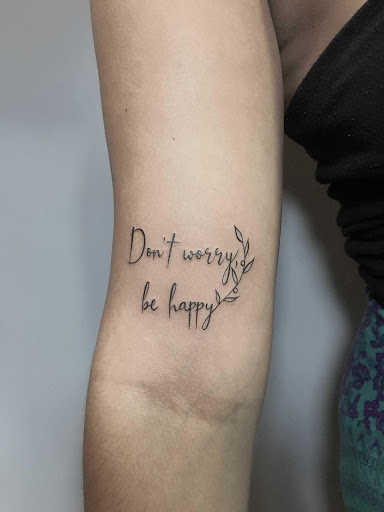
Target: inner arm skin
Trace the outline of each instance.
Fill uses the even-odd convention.
[[[279,56],[267,2],[260,0],[108,0],[91,0],[91,10],[107,144],[112,174],[115,211],[113,244],[109,286],[92,366],[86,409],[84,444],[84,496],[86,512],[193,512],[242,512],[247,510],[254,437],[264,395],[270,357],[275,280],[280,228],[283,94]],[[235,225],[249,243],[248,261],[255,257],[252,267],[240,281],[235,302],[222,302],[212,315],[208,329],[201,329],[202,316],[189,327],[187,313],[180,311],[169,316],[169,295],[172,284],[177,283],[175,302],[198,300],[216,304],[216,289],[222,299],[232,286],[221,284],[225,265],[183,260],[182,250],[214,248],[241,253],[242,245],[236,236]],[[144,229],[148,247],[163,249],[174,233],[176,241],[168,267],[165,255],[155,260],[145,255],[135,264],[129,263],[132,227]],[[147,301],[156,298],[157,309],[141,311],[145,282],[150,283]]]

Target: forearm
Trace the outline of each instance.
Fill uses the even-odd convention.
[[[106,132],[114,185],[115,223],[110,283],[93,364],[87,407],[84,453],[85,502],[87,511],[241,511],[246,510],[253,439],[264,392],[268,368],[272,326],[274,286],[280,223],[281,153],[281,86],[277,55],[268,11],[264,3],[219,1],[138,2],[130,0],[93,1],[91,5]]]

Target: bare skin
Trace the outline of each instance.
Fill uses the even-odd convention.
[[[300,83],[318,57],[343,26],[365,2],[365,0],[315,0],[269,0],[270,7],[279,46],[284,85],[284,98],[286,107]]]
[[[278,50],[268,7],[264,0],[150,0],[91,0],[91,10],[106,132],[114,188],[115,220],[110,282],[92,368],[87,404],[84,445],[84,488],[86,512],[215,512],[243,512],[247,511],[253,442],[264,395],[270,357],[275,279],[280,227],[283,94]]]

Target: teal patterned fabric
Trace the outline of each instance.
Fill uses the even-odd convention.
[[[384,512],[384,309],[372,298],[367,294],[368,304],[348,358],[339,397],[339,416],[341,440],[340,465],[341,481],[346,512]]]

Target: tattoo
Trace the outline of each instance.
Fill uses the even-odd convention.
[[[236,239],[241,245],[235,252],[223,251],[216,247],[213,251],[208,247],[203,250],[189,250],[183,249],[178,252],[180,241],[176,239],[176,233],[173,233],[169,240],[163,237],[163,243],[166,244],[164,250],[150,248],[147,244],[147,238],[145,232],[142,228],[132,228],[129,258],[128,263],[132,265],[136,264],[143,258],[149,258],[153,260],[167,259],[166,267],[168,268],[173,260],[177,258],[187,263],[196,260],[210,265],[215,264],[220,265],[226,265],[220,283],[225,287],[221,293],[215,288],[213,302],[194,300],[177,302],[176,298],[177,290],[177,283],[173,282],[170,287],[168,306],[168,316],[170,320],[177,312],[186,312],[188,321],[188,328],[192,326],[206,330],[210,324],[213,313],[224,303],[234,303],[239,297],[239,286],[245,274],[249,272],[253,265],[255,258],[249,260],[248,256],[250,246],[249,239],[245,240],[240,230],[234,225],[234,231]],[[146,300],[150,291],[150,282],[146,281],[143,291],[141,305],[142,314],[146,311],[155,311],[159,309],[156,298]]]

